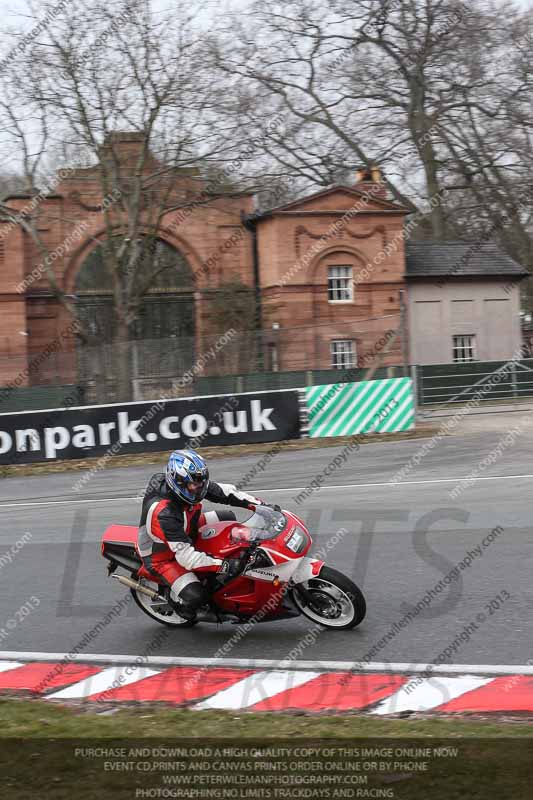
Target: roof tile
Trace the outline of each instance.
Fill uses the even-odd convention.
[[[407,277],[424,277],[503,276],[521,277],[530,274],[527,270],[503,252],[493,243],[481,243],[477,241],[415,241],[406,242],[406,271]]]

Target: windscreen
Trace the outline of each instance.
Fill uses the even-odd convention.
[[[255,512],[249,519],[241,524],[250,529],[250,538],[256,540],[273,538],[277,536],[284,530],[287,525],[287,520],[284,514],[264,506],[257,506]]]

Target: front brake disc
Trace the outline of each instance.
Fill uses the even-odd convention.
[[[167,616],[171,616],[174,612],[173,608],[165,601],[155,602],[151,604],[153,610],[160,614]]]

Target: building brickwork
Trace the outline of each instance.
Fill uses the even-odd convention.
[[[260,276],[265,319],[279,324],[280,329],[293,328],[304,330],[301,339],[296,335],[282,345],[280,369],[331,368],[330,341],[346,339],[354,341],[358,359],[367,361],[377,339],[391,327],[398,327],[400,308],[400,291],[406,286],[404,245],[401,233],[406,210],[383,198],[382,184],[364,184],[353,187],[335,187],[272,211],[260,218],[258,225]],[[328,295],[328,269],[339,265],[351,267],[354,284],[353,301],[330,302]],[[384,355],[383,365],[400,363],[401,353],[398,345]]]
[[[399,290],[405,285],[405,257],[402,244],[378,264],[372,264],[402,227],[405,210],[386,200],[383,184],[362,181],[357,187],[336,187],[255,217],[252,195],[215,196],[192,175],[185,171],[177,172],[170,193],[174,207],[163,215],[158,236],[182,254],[189,264],[193,282],[195,333],[199,340],[220,327],[211,318],[206,292],[236,281],[253,290],[258,269],[265,341],[276,347],[276,369],[327,368],[331,367],[330,339],[353,339],[362,359],[390,323],[391,315],[399,314]],[[90,252],[106,238],[104,207],[113,218],[117,232],[124,231],[124,218],[112,190],[106,195],[96,167],[61,170],[51,195],[10,197],[7,202],[16,214],[37,214],[37,231],[43,250],[20,225],[5,221],[0,223],[0,383],[20,386],[52,382],[61,371],[65,383],[76,379],[75,337],[71,315],[55,297],[50,284],[50,273],[67,296],[76,294],[76,277]],[[351,266],[356,284],[353,301],[344,303],[328,302],[327,268],[338,264]],[[123,134],[119,149],[122,168],[134,163],[139,144],[134,135]],[[154,215],[148,198],[144,215],[148,232]],[[399,363],[399,350],[391,349],[383,363]],[[252,225],[256,226],[258,265],[254,265]],[[51,353],[48,359],[38,358],[43,351]],[[242,364],[241,372],[254,367]],[[269,339],[268,330],[277,331]]]
[[[220,319],[213,319],[212,292],[235,282],[250,289],[250,304],[259,296],[262,334],[250,333],[251,347],[240,347],[241,357],[231,361],[230,372],[243,373],[259,369],[282,371],[328,369],[335,366],[333,352],[347,343],[353,350],[353,366],[370,366],[379,351],[382,366],[395,366],[418,351],[414,345],[406,353],[400,335],[390,338],[389,331],[400,329],[401,307],[408,308],[413,332],[423,341],[418,321],[427,304],[405,302],[409,278],[418,277],[417,292],[421,294],[422,269],[438,269],[438,262],[418,255],[410,274],[403,229],[407,210],[389,200],[378,169],[358,172],[355,185],[331,187],[258,215],[251,194],[218,193],[193,170],[178,170],[165,177],[158,192],[165,192],[166,203],[157,228],[158,237],[185,257],[191,274],[188,288],[182,289],[193,305],[192,353],[199,354],[204,343],[224,329]],[[51,383],[72,383],[80,379],[74,320],[52,289],[50,278],[76,303],[76,280],[90,253],[105,240],[111,219],[113,232],[126,237],[126,219],[118,190],[104,192],[98,167],[62,169],[48,195],[14,196],[4,201],[13,209],[14,221],[0,221],[0,386],[23,386]],[[111,140],[123,171],[133,168],[140,148],[139,134],[114,134]],[[157,208],[162,209],[161,197],[153,188],[141,197],[141,233],[153,232]],[[518,302],[518,283],[525,272],[511,262],[505,267],[512,279],[512,302],[500,306],[499,324],[509,327]],[[353,290],[349,299],[332,300],[327,281],[339,268],[348,272]],[[457,274],[451,245],[435,251],[451,260],[446,281],[452,303],[457,280],[469,277]],[[36,221],[39,244],[19,222],[29,213]],[[487,261],[497,281],[502,262],[493,254]],[[158,169],[150,156],[145,165],[147,171]],[[214,362],[205,369],[206,376],[216,370]],[[164,297],[165,288],[152,291]],[[490,359],[490,346],[482,346]],[[380,352],[382,341],[390,343]],[[179,337],[170,346],[179,347]],[[516,345],[514,332],[509,341]]]
[[[48,382],[52,377],[50,371],[57,373],[57,353],[37,370],[31,367],[32,357],[60,342],[64,360],[71,362],[72,369],[65,369],[64,381],[75,378],[75,359],[72,354],[75,344],[71,315],[55,297],[50,284],[48,270],[52,270],[58,287],[67,294],[74,295],[76,277],[87,256],[107,236],[102,207],[106,200],[95,168],[64,170],[67,176],[57,182],[53,195],[9,197],[6,201],[15,215],[38,214],[37,233],[48,256],[48,269],[44,267],[44,255],[21,225],[8,221],[0,221],[0,385],[16,382],[17,386]],[[185,175],[177,174],[174,195],[168,204],[177,206],[164,215],[157,236],[182,254],[189,264],[194,288],[196,335],[201,336],[210,329],[209,314],[201,291],[219,287],[223,282],[238,280],[250,286],[253,280],[251,238],[242,225],[242,217],[253,212],[253,198],[247,195],[220,198],[198,190],[197,184]],[[115,217],[117,234],[125,228],[119,205],[111,195],[110,212]],[[145,212],[146,232],[152,230],[153,213],[149,209]]]

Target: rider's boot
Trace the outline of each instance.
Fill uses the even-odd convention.
[[[179,615],[190,621],[196,620],[197,610],[208,601],[209,597],[208,593],[200,582],[195,577],[176,593],[173,586],[170,593],[171,600],[176,604]]]

